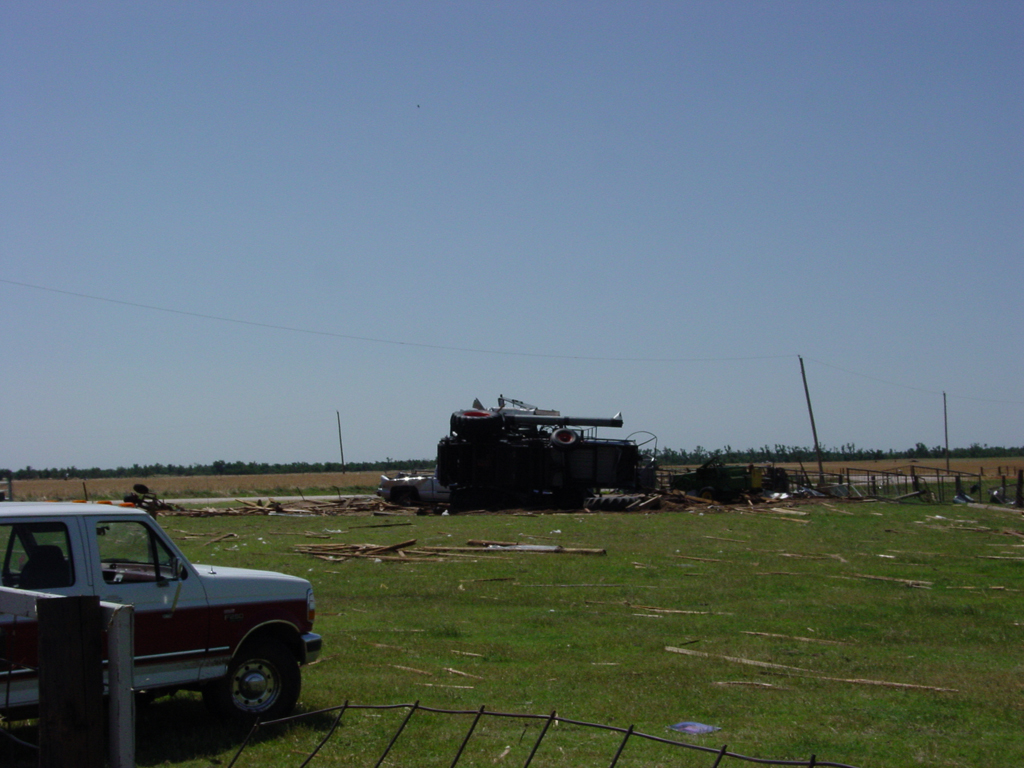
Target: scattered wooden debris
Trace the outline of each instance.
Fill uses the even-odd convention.
[[[271,498],[261,499],[241,498],[235,499],[236,506],[220,508],[210,507],[188,510],[178,508],[173,511],[174,515],[198,517],[253,515],[310,516],[364,515],[387,516],[409,516],[428,513],[439,514],[446,505],[424,506],[400,506],[371,495],[344,496],[336,499],[306,499],[282,502]],[[853,514],[835,506],[841,501],[848,504],[855,502],[862,503],[868,499],[831,499],[832,505],[820,497],[775,499],[767,498],[747,498],[738,503],[728,504],[675,492],[659,492],[640,497],[629,506],[627,511],[648,513],[657,510],[670,512],[711,513],[722,512],[758,513],[762,516],[793,520],[792,516],[806,516],[808,513],[797,508],[806,505],[823,505],[842,513]],[[504,511],[512,516],[538,516],[550,513],[567,514],[563,511],[514,509]],[[484,514],[488,510],[477,510]],[[579,514],[575,511],[568,514]]]
[[[560,545],[532,545],[515,543],[498,545],[491,543],[481,547],[482,542],[476,542],[478,546],[416,546],[416,539],[385,546],[372,544],[347,544],[339,543],[295,545],[294,551],[332,562],[337,562],[355,558],[369,558],[373,559],[412,562],[437,561],[447,558],[490,556],[498,556],[511,553],[605,555],[607,550],[599,549],[564,547]]]
[[[957,689],[923,685],[874,680],[859,678],[847,679],[816,675],[805,676],[818,680],[866,685],[870,685],[902,689],[923,690],[938,692],[946,692],[955,693],[960,691]]]
[[[453,685],[447,684],[421,683],[415,683],[418,685],[426,687],[430,687],[447,688],[454,689],[473,690],[474,686]]]
[[[788,690],[790,689],[769,683],[752,681],[715,681],[711,684],[722,686],[744,686],[776,690]]]
[[[412,672],[418,674],[428,676],[434,676],[431,672],[410,667],[399,665],[392,664],[391,667],[399,670]]]
[[[776,664],[737,657],[732,657],[713,654],[670,646],[665,646],[666,651],[705,658],[718,659],[735,663],[771,669],[775,669],[794,672],[811,672],[811,670],[802,668]]]
[[[656,493],[645,498],[641,496],[635,501],[630,504],[626,507],[625,511],[652,510],[660,510],[661,506],[661,496]]]
[[[678,609],[664,608],[632,603],[628,601],[612,601],[614,602],[585,600],[583,604],[604,605],[619,605],[635,609],[640,609],[656,613],[674,614],[697,615],[730,615],[732,614],[718,613],[710,611],[701,611]]]
[[[238,534],[233,532],[229,532],[217,536],[203,543],[204,547],[214,543],[233,538],[238,538]]]
[[[263,515],[320,517],[321,516],[390,514],[407,516],[415,514],[415,510],[396,506],[376,497],[366,496],[357,496],[331,500],[310,500],[279,502],[271,498],[265,499],[235,499],[237,506],[231,507],[209,507],[192,510],[180,510],[175,512],[175,516],[194,517]]]
[[[472,674],[457,670],[449,667],[446,667],[442,670],[451,674],[474,679],[480,680],[484,680],[486,678]]]
[[[978,590],[1004,591],[1011,592],[1019,592],[1019,589],[1008,588],[1000,585],[991,585],[986,587],[978,586],[947,586],[946,589]]]
[[[466,548],[449,548],[458,551],[475,551],[481,548],[488,550],[498,550],[545,553],[593,555],[607,555],[606,549],[565,547],[561,545],[540,545],[515,542],[479,540],[469,540]]]
[[[767,513],[762,513],[757,516],[767,519],[771,519],[780,521],[784,521],[802,524],[808,524],[812,521],[798,518],[788,517],[783,515],[779,515]],[[755,509],[754,511],[759,511]]]
[[[751,631],[741,631],[742,634],[782,639],[793,640],[804,642],[817,643],[835,645],[846,645],[849,644],[842,641],[829,640],[817,638],[811,638],[799,636],[791,636],[779,634]]]
[[[904,584],[908,587],[930,589],[934,583],[929,581],[891,577],[862,574],[852,574],[853,577],[871,580],[876,580],[900,583]]]
[[[903,689],[926,690],[938,692],[958,692],[957,689],[857,678],[852,679],[823,676],[806,669],[775,664],[737,657],[732,657],[666,646],[665,651],[700,657],[723,660],[735,663],[788,672],[802,673],[793,676],[825,681],[888,687]]]

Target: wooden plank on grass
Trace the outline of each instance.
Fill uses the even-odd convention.
[[[472,674],[454,669],[455,668],[445,667],[443,671],[456,675],[464,677],[471,678],[479,680],[484,680],[485,678]]]
[[[923,690],[938,692],[958,692],[957,689],[858,678],[854,679],[838,678],[819,675],[810,670],[737,657],[730,657],[668,646],[665,646],[666,651],[699,657],[723,660],[735,663],[764,668],[800,673],[796,676],[815,680],[887,687],[902,689]]]
[[[363,556],[371,557],[413,546],[416,544],[416,540],[414,539],[386,546],[381,546],[366,550],[360,553]]]
[[[881,576],[862,574],[853,574],[855,577],[864,579],[894,582],[904,584],[908,586],[922,588],[930,588],[934,582],[921,580],[907,579],[892,577]]]
[[[429,676],[433,676],[433,673],[426,671],[410,667],[392,664],[390,666],[396,669],[412,672],[417,674]]]
[[[783,665],[748,659],[740,657],[733,657],[718,655],[670,646],[665,646],[666,651],[692,656],[713,659],[717,659],[750,666],[788,671],[809,673],[811,670]]]
[[[791,636],[780,634],[751,631],[741,631],[742,634],[765,637],[792,640],[803,642],[807,642],[836,645],[846,645],[847,643],[840,641],[804,637],[800,636]]]
[[[902,689],[923,690],[938,692],[959,692],[958,689],[931,686],[865,679],[852,679],[836,678],[816,675],[806,676],[813,679],[826,681],[887,687]]]
[[[233,532],[228,532],[230,533],[225,533],[218,536],[205,542],[202,546],[207,546],[214,543],[233,538],[238,538],[238,534]]]

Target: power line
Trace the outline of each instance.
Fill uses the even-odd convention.
[[[934,390],[902,384],[849,370],[836,365],[807,357],[806,360],[814,362],[823,366],[837,370],[849,375],[855,376],[890,386],[938,396],[948,394],[941,390]],[[988,403],[1018,405],[1024,405],[1024,401],[1001,400],[973,397],[949,393],[948,396],[956,399]]]
[[[0,278],[0,283],[89,300],[207,320],[259,328],[377,344],[455,352],[501,356],[580,361],[666,363],[691,362],[737,362],[767,360],[796,359],[797,354],[732,357],[668,357],[664,358],[595,356],[513,351],[442,345],[348,334],[273,324],[201,313],[82,293]],[[808,361],[851,375],[889,386],[938,396],[943,394],[943,390],[933,390],[899,383],[867,375],[816,359],[807,357]],[[949,393],[949,397],[978,402],[1013,405],[1024,405],[1024,401],[1001,400],[973,397]]]
[[[765,360],[794,358],[796,355],[778,355],[770,356],[683,358],[616,357],[600,356],[569,355],[533,352],[523,352],[442,345],[363,336],[279,325],[181,310],[42,286],[0,278],[0,283],[96,301],[208,320],[282,331],[371,343],[446,351],[506,356],[585,361],[622,362],[713,362]]]

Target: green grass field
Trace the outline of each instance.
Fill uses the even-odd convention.
[[[318,592],[318,630],[326,640],[322,659],[305,670],[300,710],[312,711],[340,704],[420,704],[430,707],[542,714],[624,727],[762,758],[833,761],[868,768],[915,766],[1014,766],[1024,764],[1024,521],[1015,510],[871,503],[831,503],[764,512],[500,515],[388,518],[354,517],[160,518],[192,561],[278,570],[308,577]],[[209,766],[229,763],[243,734],[210,721],[197,695],[178,694],[139,711],[139,766]],[[391,545],[413,538],[419,546],[463,546],[473,538],[605,549],[607,555],[501,553],[445,557],[437,561],[355,559],[331,563],[294,552],[295,545],[333,543]],[[374,765],[405,714],[405,710],[351,712],[312,765]],[[472,719],[417,714],[384,765],[448,766]],[[484,718],[461,765],[524,765],[543,723]],[[551,728],[532,766],[609,765],[622,737],[561,725]],[[322,715],[264,736],[243,754],[238,766],[298,766],[331,725]],[[631,741],[618,766],[708,766],[714,756]],[[721,727],[706,737],[675,734],[666,727],[686,719]],[[239,537],[208,544],[215,533]]]

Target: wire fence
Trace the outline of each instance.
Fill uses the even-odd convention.
[[[610,744],[608,768],[615,768],[627,750],[627,746],[640,741],[663,746],[667,750],[687,750],[705,754],[707,762],[703,764],[706,768],[718,768],[726,760],[763,765],[803,767],[857,768],[847,764],[820,760],[813,754],[804,760],[763,759],[728,751],[727,745],[717,748],[698,745],[639,732],[632,725],[627,728],[568,719],[558,716],[554,710],[549,715],[511,713],[488,710],[483,706],[476,710],[452,710],[422,706],[418,701],[410,704],[376,705],[357,705],[347,702],[338,706],[267,722],[256,721],[227,768],[246,765],[240,760],[261,729],[311,718],[322,718],[333,715],[330,727],[315,745],[296,762],[297,768],[309,766],[335,736],[346,714],[358,710],[408,710],[381,753],[371,765],[380,768],[396,748],[415,714],[422,713],[471,720],[450,762],[437,763],[455,768],[467,757],[471,741],[479,732],[478,727],[484,718],[497,718],[538,724],[540,728],[522,768],[529,768],[547,746],[553,726],[569,726],[615,734],[620,737]],[[544,765],[553,765],[552,759],[569,759],[561,749],[549,749],[544,756]],[[417,753],[415,765],[425,766],[422,753]],[[416,736],[407,738],[414,749]],[[491,755],[487,764],[499,762]],[[350,757],[344,764],[357,765]],[[332,756],[330,764],[337,764],[337,756]],[[590,758],[588,764],[599,765]],[[563,765],[575,765],[579,763],[567,762]],[[507,748],[499,760],[509,752]],[[374,761],[372,753],[367,759]]]
[[[918,498],[923,501],[937,503],[965,503],[976,502],[1001,504],[1013,504],[1017,495],[1017,485],[1014,478],[1005,474],[994,476],[957,470],[923,466],[912,466],[905,470],[885,470],[861,468],[847,468],[836,474],[829,475],[826,489],[836,496],[885,498],[899,500]]]
[[[843,468],[831,471],[819,471],[801,464],[798,468],[787,468],[784,473],[785,485],[763,486],[798,497],[867,498],[894,501],[915,500],[928,503],[982,503],[1023,508],[1024,469],[1009,466],[997,468],[996,474],[986,474],[983,467],[978,473],[913,464],[888,470],[863,467]],[[723,498],[741,498],[746,494],[758,495],[761,489],[752,485],[754,465],[747,465],[746,488],[738,477],[724,474],[720,478],[710,473],[705,478],[709,490],[720,491]],[[669,492],[680,473],[674,469],[658,469],[656,487],[663,492]]]

